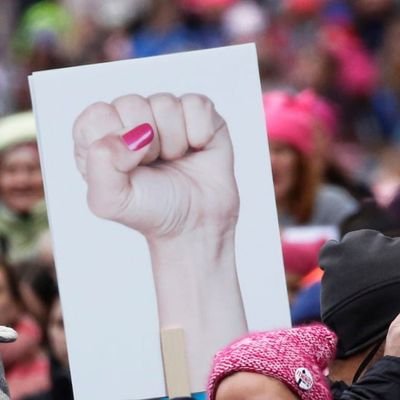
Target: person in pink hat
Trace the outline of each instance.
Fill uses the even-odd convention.
[[[263,95],[264,107],[269,144],[274,185],[279,221],[281,227],[313,225],[339,225],[343,219],[357,210],[358,206],[354,198],[346,191],[338,187],[322,183],[318,160],[320,149],[316,146],[317,124],[317,114],[308,107],[305,107],[300,95],[291,94],[284,91],[273,91]]]
[[[336,343],[336,335],[322,324],[315,324],[310,326],[259,333],[253,333],[234,342],[216,354],[209,379],[208,388],[208,400],[265,399],[296,400],[332,400],[328,382],[324,374],[329,362],[335,355]]]
[[[240,338],[219,351],[214,358],[208,382],[208,400],[385,400],[399,399],[400,387],[398,379],[399,371],[396,367],[399,360],[400,346],[400,314],[390,324],[386,338],[385,351],[386,367],[368,366],[358,381],[346,386],[345,390],[334,390],[331,376],[327,379],[335,360],[338,340],[336,334],[322,324],[303,325],[299,327],[266,332],[253,333]]]
[[[213,10],[219,11],[223,10],[236,3],[238,0],[179,0],[179,3],[183,9],[191,12],[198,13],[202,13],[206,11]]]

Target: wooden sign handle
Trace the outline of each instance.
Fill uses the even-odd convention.
[[[190,397],[191,395],[189,376],[185,349],[184,332],[183,328],[170,328],[161,330],[161,344],[163,357],[164,373],[166,382],[167,392],[170,399],[182,397]]]

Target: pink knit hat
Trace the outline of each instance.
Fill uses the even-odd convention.
[[[304,109],[304,111],[308,111],[314,114],[317,123],[321,124],[324,128],[324,132],[328,134],[332,137],[338,132],[338,114],[337,110],[334,105],[311,89],[307,89],[302,91],[297,95],[297,99],[299,103]]]
[[[307,275],[310,272],[318,265],[319,252],[326,241],[325,239],[319,239],[312,242],[290,242],[282,239],[282,249],[285,272],[303,276]]]
[[[370,95],[377,85],[379,74],[379,70],[377,66],[376,61],[364,46],[358,35],[352,30],[342,26],[334,25],[325,25],[320,31],[320,36],[321,44],[336,60],[338,64],[338,83],[347,95],[353,96],[354,95]]]
[[[294,95],[279,90],[270,92],[263,94],[263,102],[266,119],[268,137],[270,141],[277,141],[291,146],[301,153],[307,155],[311,154],[314,149],[314,135],[315,119],[311,112],[305,110]]]
[[[215,400],[215,396],[218,386],[224,378],[237,372],[253,372],[277,379],[283,383],[303,400],[332,400],[327,380],[323,372],[335,354],[337,340],[335,334],[321,324],[315,324],[296,328],[260,333],[253,333],[234,342],[216,354],[208,385],[209,400]]]
[[[323,6],[326,2],[326,0],[284,0],[282,1],[284,9],[294,13],[302,15],[307,14],[314,14],[320,11]]]

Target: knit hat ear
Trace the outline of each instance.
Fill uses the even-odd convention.
[[[290,146],[300,153],[307,156],[313,153],[315,145],[314,141],[315,117],[299,103],[296,97],[284,91],[276,91],[266,92],[263,96],[263,103],[268,137],[269,141],[279,142]]]
[[[324,370],[334,356],[336,347],[336,335],[322,324],[316,324],[308,326],[268,332],[251,334],[236,341],[216,354],[208,386],[209,400],[215,400],[215,395],[219,384],[224,378],[237,372],[252,372],[264,375],[279,380],[303,400],[330,400],[331,396],[327,381],[324,375]]]
[[[323,325],[313,325],[311,326],[306,326],[302,328],[304,331],[304,336],[309,336],[311,340],[313,338],[317,340],[313,340],[309,343],[309,348],[316,362],[321,370],[325,370],[328,366],[329,362],[335,357],[337,340],[336,335]]]

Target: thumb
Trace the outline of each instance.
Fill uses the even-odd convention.
[[[390,331],[390,329],[394,329],[396,328],[400,330],[400,314],[397,315],[397,316],[392,322],[389,328]]]
[[[96,141],[90,146],[87,161],[88,205],[92,212],[101,218],[114,219],[124,207],[132,194],[130,177],[130,173],[139,165],[147,153],[154,136],[154,131],[150,124],[142,124],[128,131],[121,132],[120,135],[110,134]]]
[[[386,339],[385,350],[384,354],[387,355],[395,356],[399,357],[400,355],[400,313],[392,322],[389,328],[388,333]]]

